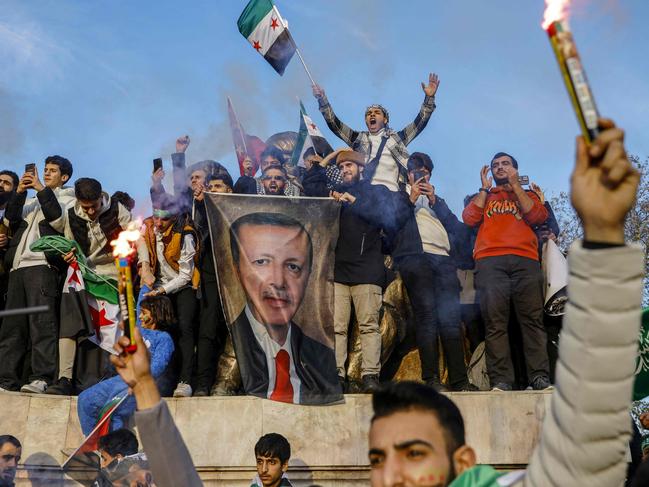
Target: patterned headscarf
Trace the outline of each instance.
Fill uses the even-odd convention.
[[[372,109],[377,109],[381,110],[386,120],[386,125],[389,121],[389,113],[382,105],[378,104],[374,104],[372,105],[371,105],[366,108],[365,115]]]

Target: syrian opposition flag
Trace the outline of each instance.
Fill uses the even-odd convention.
[[[95,284],[95,282],[85,281],[77,261],[69,265],[62,292],[60,323],[60,337],[67,338],[85,337],[103,349],[111,353],[115,353],[113,345],[121,333],[118,325],[120,321],[117,290],[108,283]]]
[[[63,463],[62,468],[66,472],[70,469],[81,467],[92,467],[97,466],[96,464],[98,445],[99,439],[109,433],[112,415],[128,396],[128,392],[114,397],[104,405],[100,411],[98,420],[96,426],[88,436],[84,439],[82,443]]]
[[[309,148],[313,148],[318,155],[323,156],[333,150],[318,127],[308,115],[301,101],[300,102],[300,128],[291,161],[291,165],[296,165],[301,167],[305,167],[304,162],[304,154]]]
[[[283,75],[285,69],[296,50],[296,46],[291,36],[286,23],[282,18],[271,0],[251,0],[245,8],[237,22],[240,33],[248,40],[255,50],[265,58],[278,74]]]
[[[246,157],[250,157],[253,165],[252,172],[249,176],[254,176],[259,167],[261,153],[266,149],[266,144],[258,137],[246,133],[239,121],[234,110],[232,103],[229,97],[227,98],[229,119],[236,154],[240,170],[240,175],[244,175],[243,163]]]

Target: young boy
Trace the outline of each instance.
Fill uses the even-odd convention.
[[[288,468],[288,462],[291,454],[290,445],[287,439],[281,435],[276,433],[270,433],[261,437],[255,446],[255,453],[257,470],[258,474],[253,480],[251,487],[291,487],[292,485],[285,474]]]

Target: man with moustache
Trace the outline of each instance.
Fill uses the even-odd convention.
[[[368,393],[378,387],[381,355],[381,337],[379,327],[379,316],[382,303],[382,290],[386,283],[386,274],[382,249],[381,231],[384,225],[385,205],[380,195],[381,191],[367,180],[361,179],[364,169],[365,157],[358,152],[343,149],[328,156],[325,161],[333,160],[341,172],[343,183],[339,188],[342,193],[334,191],[331,196],[342,202],[338,239],[335,254],[334,280],[336,304],[334,318],[336,363],[340,383],[345,384],[349,323],[353,306],[359,327],[362,360],[361,367],[362,391]]]
[[[287,182],[287,174],[284,168],[279,165],[271,165],[264,168],[261,178],[261,183],[264,190],[263,194],[273,196],[286,196],[285,190]]]
[[[365,156],[365,173],[364,178],[369,180],[376,185],[383,185],[392,191],[398,191],[404,187],[407,181],[407,165],[408,153],[407,146],[423,131],[436,107],[435,102],[435,95],[439,85],[439,78],[435,73],[429,73],[428,84],[420,83],[425,96],[419,112],[413,122],[409,124],[400,131],[395,131],[388,126],[389,118],[389,113],[383,106],[376,104],[369,106],[365,112],[365,121],[368,131],[358,131],[351,128],[338,119],[327,98],[324,90],[317,84],[313,86],[313,93],[319,103],[319,108],[330,130],[348,145]]]
[[[231,332],[245,393],[287,403],[320,404],[335,401],[341,398],[341,391],[336,377],[334,353],[332,349],[306,336],[292,320],[302,302],[311,271],[313,250],[310,236],[300,222],[285,215],[259,212],[245,215],[233,222],[230,228],[230,243],[234,265],[247,299],[246,307],[231,326]]]
[[[508,336],[508,329],[511,301],[522,333],[528,380],[534,390],[550,389],[548,358],[546,344],[547,338],[543,323],[543,278],[539,260],[537,238],[532,227],[547,221],[548,213],[535,192],[523,189],[519,181],[518,164],[515,158],[505,152],[498,152],[491,160],[490,166],[484,166],[481,171],[482,184],[477,195],[463,211],[463,222],[472,227],[479,227],[474,250],[476,265],[476,284],[480,293],[481,309],[485,321],[486,335],[485,341],[487,369],[492,389],[502,391],[511,391],[515,381]],[[490,169],[497,186],[492,189],[492,178],[488,176]]]
[[[17,174],[9,170],[2,170],[0,173],[0,309],[4,309],[4,305],[7,291],[7,282],[8,276],[4,262],[4,256],[9,243],[10,235],[9,227],[2,221],[8,201],[19,184],[19,178]]]

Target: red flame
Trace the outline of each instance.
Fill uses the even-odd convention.
[[[547,30],[552,23],[556,21],[565,20],[568,16],[570,4],[570,0],[545,0],[546,6],[542,23],[543,29]]]
[[[118,236],[118,238],[110,243],[113,248],[113,257],[127,257],[135,251],[132,244],[140,238],[141,234],[139,230],[141,226],[141,221],[137,220],[138,221],[131,221],[126,230],[123,230]]]

